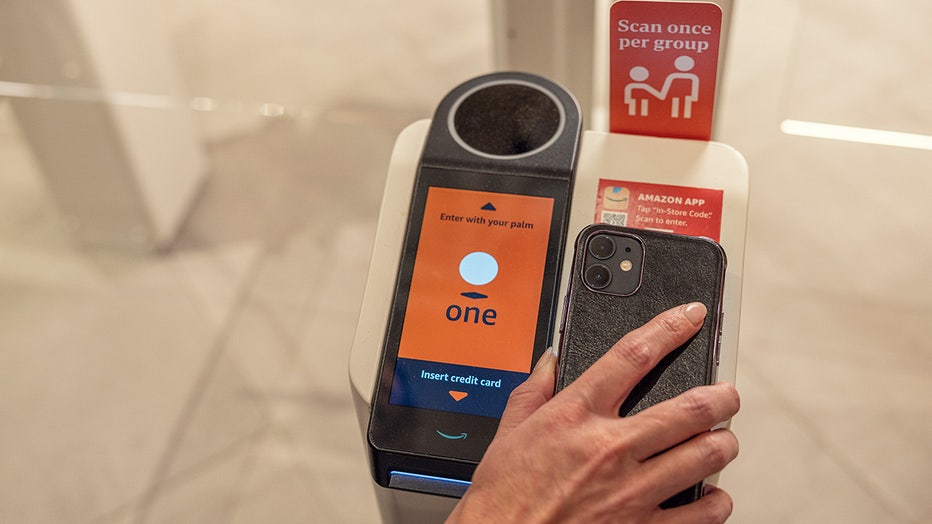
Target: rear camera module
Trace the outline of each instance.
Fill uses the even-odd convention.
[[[641,286],[643,260],[645,255],[644,246],[636,234],[614,229],[606,225],[593,225],[584,242],[581,279],[586,288],[597,293],[620,296],[628,296],[634,294]]]

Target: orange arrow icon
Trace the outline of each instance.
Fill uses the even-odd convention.
[[[449,391],[450,396],[456,401],[458,402],[462,400],[464,398],[468,396],[468,392],[454,391],[450,390],[452,391]]]

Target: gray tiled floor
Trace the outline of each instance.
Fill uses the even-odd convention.
[[[160,1],[183,77],[192,95],[282,104],[296,111],[278,119],[231,112],[200,113],[212,174],[173,250],[150,256],[76,246],[70,239],[10,109],[0,98],[0,522],[122,524],[132,522],[374,522],[377,514],[346,379],[346,366],[391,144],[404,125],[430,114],[437,99],[458,82],[492,68],[487,5],[475,2],[240,2]],[[932,348],[925,330],[932,324],[931,152],[788,137],[779,132],[779,120],[793,117],[932,134],[931,106],[922,97],[932,89],[932,44],[918,21],[929,19],[929,6],[919,0],[899,3],[895,14],[867,1],[737,2],[718,136],[744,153],[751,167],[752,191],[738,379],[744,407],[734,423],[743,453],[720,480],[736,499],[735,523],[919,523],[932,521],[932,501],[923,490],[932,480]],[[896,19],[889,24],[866,23],[883,15]]]

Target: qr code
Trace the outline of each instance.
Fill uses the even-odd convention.
[[[626,226],[627,218],[627,213],[619,212],[602,211],[601,216],[601,222],[606,224],[618,226]]]

